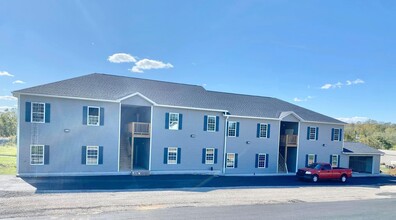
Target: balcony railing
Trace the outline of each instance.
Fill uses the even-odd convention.
[[[282,135],[281,138],[281,145],[284,146],[297,146],[297,144],[298,136],[296,135]]]
[[[144,137],[149,138],[150,136],[150,128],[151,124],[150,123],[136,122],[132,122],[128,124],[128,130],[133,136],[134,137]]]

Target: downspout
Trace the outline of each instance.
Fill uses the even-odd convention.
[[[223,115],[225,117],[224,134],[224,141],[223,156],[223,160],[222,173],[225,174],[226,168],[226,162],[227,146],[227,129],[228,131],[227,125],[229,117],[229,115],[227,115],[227,112],[224,112]]]

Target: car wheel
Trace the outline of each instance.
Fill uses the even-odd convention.
[[[316,183],[319,179],[320,178],[316,175],[315,174],[312,178],[312,181]]]
[[[345,183],[347,180],[347,176],[346,175],[342,175],[340,179],[341,181],[341,182]]]

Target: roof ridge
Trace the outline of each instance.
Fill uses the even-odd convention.
[[[205,90],[208,92],[219,93],[231,95],[247,96],[251,97],[266,98],[276,99],[274,97],[266,96],[255,95],[245,94],[235,93],[229,92],[225,92],[210,90]]]
[[[92,73],[84,76],[95,75],[102,75],[114,77],[119,77],[133,79],[148,81],[152,81],[156,82],[165,83],[181,85],[191,86],[198,87],[202,88],[207,91],[203,86],[191,84],[185,83],[174,82],[166,81],[162,80],[150,79],[135,77],[119,75],[115,75],[106,73]]]

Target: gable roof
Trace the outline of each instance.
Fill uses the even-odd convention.
[[[385,154],[384,153],[380,151],[365,144],[356,142],[344,142],[344,144],[343,153],[348,154],[373,154],[377,155],[377,154],[381,155]]]
[[[283,112],[293,112],[305,121],[346,124],[338,120],[278,99],[270,97],[257,96],[210,91],[206,90],[201,86],[168,82],[129,77],[95,73],[87,75],[15,91],[14,94],[38,95],[101,100],[118,102],[124,98],[136,93],[147,98],[156,104],[163,105],[224,110],[233,115],[255,117],[271,118],[278,119]]]

